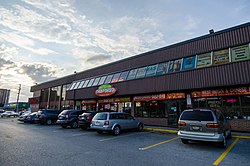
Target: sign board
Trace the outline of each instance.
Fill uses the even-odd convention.
[[[214,59],[213,57],[214,63],[213,61],[214,65],[220,64],[224,64],[229,62],[229,49],[223,49],[225,50],[215,51],[214,54]]]
[[[194,69],[195,68],[195,64],[196,56],[191,56],[193,57],[188,57],[183,59],[183,63],[182,70],[187,70]]]
[[[95,95],[98,96],[102,97],[103,96],[110,96],[116,93],[117,91],[117,89],[113,87],[109,84],[103,84],[105,85],[101,85],[95,92]]]
[[[211,66],[212,65],[211,56],[211,52],[208,53],[197,55],[197,65],[196,66],[197,68]]]
[[[231,50],[232,58],[232,62],[242,61],[244,60],[248,60],[250,59],[250,55],[249,46],[248,44],[246,45],[235,47],[234,46]]]

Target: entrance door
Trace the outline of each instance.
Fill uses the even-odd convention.
[[[183,99],[179,100],[169,100],[168,103],[168,125],[170,126],[177,127],[178,123],[178,120],[181,113],[185,108],[185,100],[181,100]]]

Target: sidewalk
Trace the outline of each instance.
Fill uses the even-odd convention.
[[[145,131],[150,131],[158,133],[168,133],[177,134],[178,130],[178,128],[167,127],[155,126],[151,126],[145,125],[144,128]],[[235,136],[250,137],[250,133],[244,132],[232,131],[232,135],[233,137]]]

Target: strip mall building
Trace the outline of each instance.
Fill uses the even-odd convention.
[[[87,110],[110,110],[114,111],[127,112],[140,119],[146,124],[150,125],[171,126],[176,126],[179,115],[185,109],[190,107],[197,108],[211,107],[223,109],[227,117],[231,118],[232,129],[240,131],[250,131],[250,27],[250,23],[246,23],[235,27],[216,32],[210,31],[209,34],[148,52],[88,70],[36,85],[30,88],[34,95],[29,100],[34,111],[43,108],[71,109],[71,108]]]

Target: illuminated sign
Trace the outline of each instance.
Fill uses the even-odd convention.
[[[113,87],[109,84],[103,84],[105,85],[101,85],[95,92],[95,95],[98,96],[102,97],[105,96],[110,96],[116,93],[117,91],[117,89]]]

